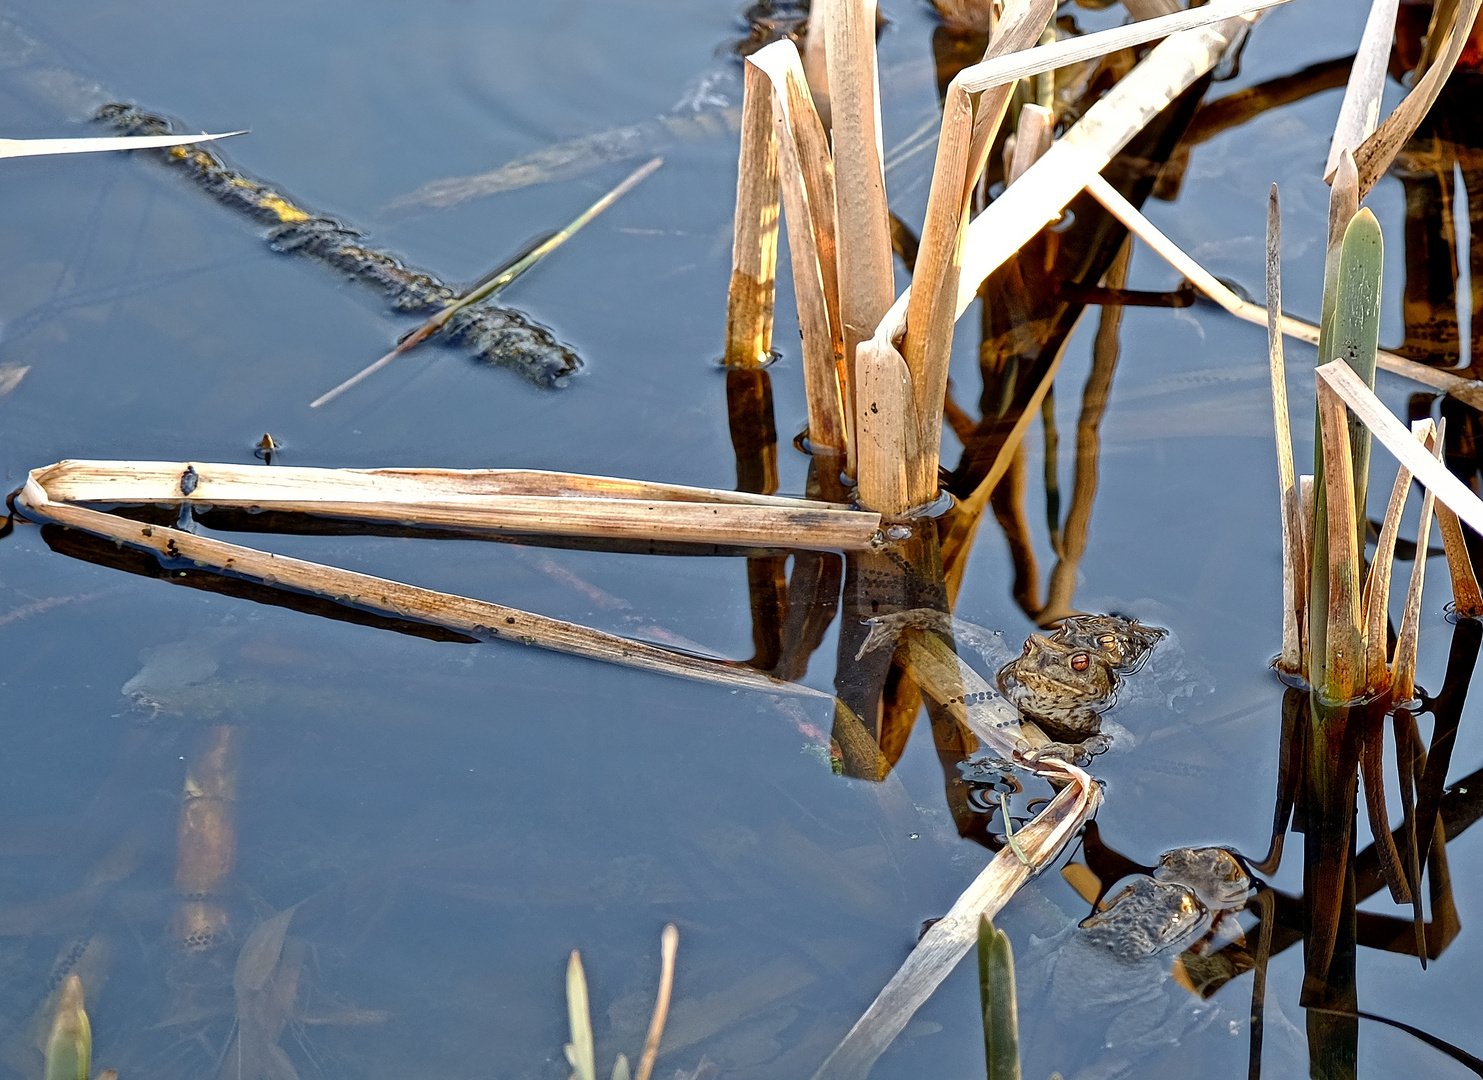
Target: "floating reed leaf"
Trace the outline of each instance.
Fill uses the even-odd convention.
[[[1266,278],[1270,375],[1278,468],[1280,511],[1283,546],[1283,584],[1284,596],[1282,670],[1290,674],[1303,672],[1303,642],[1307,604],[1307,560],[1300,517],[1299,493],[1294,470],[1282,336],[1279,324],[1281,307],[1280,207],[1277,184],[1273,184],[1269,195],[1266,250]]]
[[[518,256],[497,268],[402,339],[393,350],[312,402],[309,407],[317,408],[329,402],[387,365],[398,356],[410,350],[440,330],[462,309],[492,297],[572,237],[586,225],[663,164],[663,158],[655,157],[640,167],[561,230],[541,240]]]
[[[1435,496],[1428,487],[1424,492],[1417,532],[1416,550],[1407,592],[1406,604],[1398,633],[1391,669],[1391,690],[1393,699],[1398,702],[1408,702],[1416,696],[1414,682],[1418,651],[1420,613]],[[1434,421],[1428,418],[1413,424],[1412,429],[1417,438],[1440,457],[1443,442]]]
[[[70,974],[64,981],[47,1042],[45,1073],[46,1080],[89,1080],[91,1053],[91,1036],[89,1019],[84,1007],[83,985],[76,974]]]
[[[734,230],[732,274],[729,289],[726,345],[723,362],[729,366],[748,368],[766,365],[771,354],[779,203],[776,138],[772,118],[772,89],[766,75],[752,64],[744,65],[744,91]]]
[[[101,152],[105,151],[165,148],[227,138],[247,133],[243,130],[220,134],[144,136],[95,137],[44,139],[0,139],[0,158],[7,158]]]
[[[579,952],[574,949],[570,956],[566,984],[571,1042],[565,1046],[567,1058],[574,1071],[574,1080],[597,1080],[588,988]]]
[[[849,430],[843,393],[844,348],[841,325],[836,242],[834,170],[824,129],[815,111],[796,46],[785,38],[752,54],[747,61],[764,71],[772,84],[772,112],[779,149],[779,170],[802,343],[804,376],[809,415],[809,439],[816,451],[846,454]]]
[[[1266,327],[1269,318],[1267,307],[1244,301],[1174,243],[1099,175],[1086,184],[1087,191],[1157,254],[1187,278],[1197,289],[1230,313],[1246,321]],[[1483,408],[1483,382],[1408,360],[1394,353],[1377,350],[1377,364],[1380,368],[1432,387],[1478,408]],[[1284,336],[1319,346],[1320,332],[1317,326],[1284,314],[1279,319]]]
[[[1358,148],[1354,154],[1358,169],[1358,191],[1361,200],[1389,167],[1395,156],[1414,133],[1440,93],[1466,45],[1483,0],[1462,0],[1440,56],[1387,118]]]
[[[1017,1000],[1012,948],[1005,932],[996,928],[986,914],[980,921],[978,940],[979,979],[988,1080],[1020,1080],[1021,1075],[1018,1042]]]

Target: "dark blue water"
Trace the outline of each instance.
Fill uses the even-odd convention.
[[[167,1078],[213,1074],[228,1044],[235,951],[264,917],[304,901],[289,933],[306,949],[296,1001],[279,1042],[299,1077],[564,1076],[563,964],[580,947],[591,983],[601,1066],[642,1046],[666,920],[682,931],[676,1005],[659,1076],[712,1059],[726,1077],[807,1077],[906,955],[923,920],[943,913],[990,855],[955,832],[926,726],[915,732],[889,789],[832,775],[814,729],[828,732],[829,711],[515,647],[427,641],[144,579],[56,554],[26,525],[0,546],[0,1064],[22,1076],[40,1075],[30,1027],[58,955],[95,941],[87,977],[98,1065]],[[142,154],[0,162],[0,364],[30,369],[0,401],[0,463],[9,489],[33,469],[67,457],[247,462],[265,430],[296,466],[545,467],[725,487],[735,480],[720,369],[737,148],[731,132],[670,141],[662,169],[505,295],[584,357],[585,373],[554,393],[436,346],[421,349],[321,411],[307,402],[383,353],[410,322],[314,264],[273,254],[249,226]],[[629,171],[628,162],[423,214],[388,215],[383,208],[432,179],[478,174],[553,143],[659,117],[709,73],[719,94],[737,94],[736,70],[716,50],[743,32],[732,3],[257,3],[215,10],[157,0],[9,4],[53,62],[116,97],[210,130],[253,129],[225,147],[231,161],[451,281],[473,280],[533,235],[559,227]],[[1280,564],[1264,333],[1208,307],[1127,310],[1101,454],[1101,483],[1074,601],[1082,610],[1129,610],[1173,633],[1113,715],[1139,742],[1097,762],[1107,785],[1102,838],[1140,863],[1173,846],[1215,842],[1260,856],[1269,837],[1282,689],[1266,668],[1279,646]],[[627,633],[746,658],[752,647],[745,566],[738,558],[673,558],[403,538],[250,536],[245,543]],[[1020,957],[1027,1075],[1244,1076],[1250,974],[1203,1003],[1154,972],[1143,1012],[1108,1003],[1097,977],[1048,987],[1036,967],[1087,905],[1049,873],[1004,913]],[[1318,176],[1340,97],[1332,91],[1266,114],[1197,148],[1177,202],[1149,204],[1148,215],[1213,271],[1259,291],[1266,187],[1283,185],[1287,307],[1312,319],[1319,304],[1326,191]],[[221,726],[237,739],[236,872],[224,901],[227,941],[207,958],[185,955],[171,935],[178,818],[187,758]],[[1360,1006],[1471,1043],[1480,859],[1467,833],[1447,846],[1463,933],[1424,976],[1413,958],[1362,949]],[[1349,52],[1364,11],[1329,0],[1298,0],[1260,24],[1226,93]],[[968,963],[926,1005],[874,1076],[975,1075],[982,1068],[975,979]],[[887,147],[907,138],[936,109],[929,8],[898,1],[881,43]],[[1010,600],[1007,548],[990,522],[981,530],[956,610],[1018,642],[1033,626]],[[791,293],[782,273],[773,379],[783,492],[802,492],[807,461],[786,443],[806,423]],[[1267,998],[1266,1076],[1306,1072],[1299,948],[1273,959]],[[19,67],[0,72],[0,129],[7,137],[77,134],[81,99],[38,90]],[[1362,1028],[1362,1073],[1449,1075],[1450,1064],[1396,1031]],[[1056,386],[1063,492],[1097,310],[1071,340]],[[1385,179],[1369,199],[1391,241],[1382,340],[1400,339],[1402,189]],[[1448,647],[1446,571],[1435,561],[1423,624],[1421,683],[1438,686]],[[930,152],[892,170],[893,209],[918,224],[926,199]],[[1031,520],[1043,572],[1054,560],[1045,534],[1040,423],[1027,436]],[[955,377],[962,401],[977,399],[974,317],[961,323]],[[1125,1061],[1096,1051],[1103,1031],[1145,1024],[1156,1036]],[[1136,247],[1129,287],[1173,289],[1178,275]],[[1310,349],[1290,348],[1293,415],[1311,411]],[[837,619],[805,680],[832,688]],[[1483,739],[1464,722],[1453,773],[1473,771]],[[1382,374],[1380,396],[1400,411],[1412,386]],[[1275,884],[1301,891],[1299,838]],[[1373,505],[1383,507],[1391,465],[1379,452]],[[124,867],[87,892],[106,858]],[[1056,1019],[1066,993],[1083,1009]]]

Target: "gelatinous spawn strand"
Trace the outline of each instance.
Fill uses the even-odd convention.
[[[273,187],[229,169],[216,154],[194,147],[176,147],[158,152],[162,161],[185,172],[196,186],[222,204],[271,229],[267,239],[275,251],[309,257],[378,292],[397,311],[425,315],[435,313],[458,296],[458,291],[430,274],[410,268],[392,254],[364,246],[364,234],[333,219],[310,213]],[[550,387],[559,386],[582,366],[576,352],[558,342],[550,331],[514,309],[472,304],[453,317],[445,331],[446,340],[469,350],[478,359],[515,370],[537,384]],[[169,121],[124,104],[109,104],[98,111],[98,118],[129,134],[164,134],[173,130]]]

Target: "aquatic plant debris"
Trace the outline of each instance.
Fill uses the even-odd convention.
[[[161,161],[184,172],[196,186],[222,204],[270,229],[267,239],[274,251],[311,258],[378,292],[395,311],[427,316],[437,313],[458,299],[460,291],[429,273],[408,267],[392,253],[365,246],[365,234],[335,219],[310,212],[275,187],[242,174],[205,149],[176,147],[159,152]],[[451,344],[468,349],[476,359],[516,371],[538,385],[558,388],[583,366],[573,349],[557,341],[552,332],[516,309],[473,304],[459,311],[449,322],[444,337]],[[96,118],[132,135],[169,135],[170,121],[127,104],[113,103],[99,109]]]
[[[173,147],[220,139],[248,133],[243,130],[219,134],[138,136],[66,138],[26,139],[0,138],[0,158],[12,158],[32,156],[42,156]]]

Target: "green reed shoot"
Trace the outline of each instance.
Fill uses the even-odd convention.
[[[988,1080],[1020,1080],[1021,1075],[1018,1039],[1017,1000],[1012,948],[1006,934],[993,926],[992,921],[986,915],[980,919],[978,942],[979,979]]]
[[[82,982],[74,973],[68,976],[63,985],[46,1048],[46,1080],[89,1080],[91,1059],[91,1036],[89,1020],[85,1010]]]

